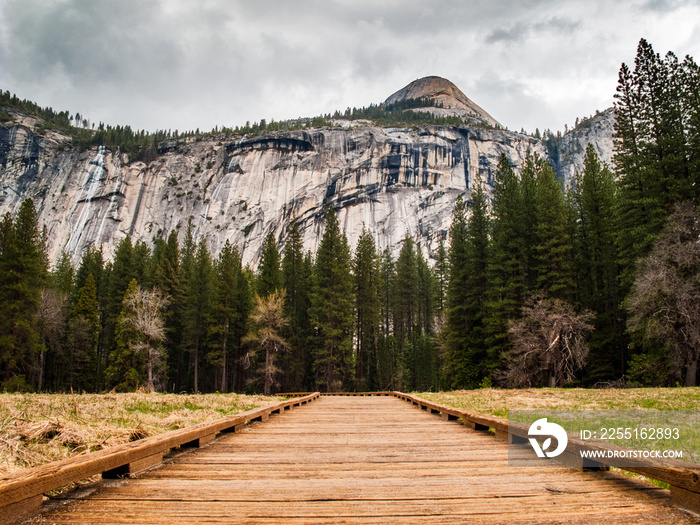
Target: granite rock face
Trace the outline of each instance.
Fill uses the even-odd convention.
[[[37,120],[8,110],[15,119],[0,126],[0,213],[15,212],[24,198],[33,197],[41,222],[47,228],[51,261],[66,249],[76,264],[89,247],[101,247],[107,259],[125,236],[151,244],[155,238],[166,237],[172,229],[183,233],[191,219],[196,239],[206,238],[211,251],[216,255],[227,240],[242,250],[244,264],[257,265],[264,236],[272,230],[283,248],[290,219],[297,218],[303,233],[305,249],[315,251],[322,235],[324,211],[332,205],[353,249],[364,225],[374,233],[379,249],[390,248],[395,256],[406,233],[413,238],[426,257],[432,255],[440,239],[447,237],[455,199],[462,194],[468,201],[471,189],[478,179],[490,194],[499,158],[504,153],[518,170],[528,154],[548,155],[542,143],[535,138],[510,131],[482,128],[434,126],[406,129],[376,127],[366,122],[339,121],[333,127],[274,133],[232,141],[229,137],[208,136],[160,143],[154,162],[130,162],[127,155],[101,147],[79,152],[66,137],[52,132],[36,133]],[[595,142],[605,161],[611,156],[611,117],[607,116],[588,130],[573,131],[563,137],[555,165],[568,181],[580,165],[586,140]],[[460,92],[445,95],[443,110],[460,101]],[[407,97],[423,96],[409,91]],[[447,88],[438,82],[441,94]]]
[[[575,179],[576,171],[582,171],[585,152],[589,143],[593,145],[601,161],[605,163],[612,169],[613,163],[613,130],[615,119],[614,109],[610,108],[590,118],[585,120],[572,130],[563,135],[557,152],[550,155],[550,161],[562,180],[569,182]]]
[[[429,99],[437,103],[439,107],[416,108],[412,110],[432,113],[438,116],[457,116],[463,118],[465,122],[499,128],[500,124],[489,114],[465,95],[459,88],[447,79],[435,76],[429,76],[414,81],[386,99],[384,104],[388,105],[413,99]]]
[[[242,141],[206,140],[177,142],[164,149],[159,158],[149,164],[128,162],[127,156],[98,147],[81,153],[66,147],[63,136],[38,136],[22,125],[0,130],[1,212],[16,210],[24,197],[34,198],[41,222],[47,226],[52,260],[65,248],[77,262],[87,248],[102,246],[108,258],[124,236],[150,243],[157,237],[164,237],[173,229],[183,231],[191,218],[197,239],[205,237],[216,254],[227,239],[242,250],[245,263],[257,263],[263,237],[272,230],[283,245],[289,220],[296,216],[304,234],[305,248],[315,251],[322,232],[324,209],[333,205],[353,247],[364,225],[374,232],[380,249],[389,246],[395,253],[406,232],[414,238],[427,256],[447,234],[456,195],[467,195],[478,178],[490,188],[501,152],[506,154],[516,166],[521,164],[528,153],[545,154],[541,144],[533,138],[502,131],[440,127],[413,129],[384,129],[375,127],[335,128],[273,134]]]

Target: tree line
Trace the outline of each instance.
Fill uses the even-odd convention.
[[[379,251],[374,233],[364,228],[355,247],[350,247],[332,208],[327,209],[322,237],[316,253],[304,252],[298,223],[287,224],[282,251],[273,233],[266,235],[257,269],[242,266],[239,249],[227,243],[215,258],[203,238],[195,243],[190,225],[180,239],[175,231],[151,247],[124,237],[110,262],[95,248],[85,253],[76,269],[65,253],[50,267],[33,203],[25,200],[15,217],[6,214],[0,228],[0,387],[9,390],[131,390],[204,391],[418,390],[509,386],[590,386],[621,381],[643,385],[697,384],[700,344],[700,211],[700,73],[692,58],[661,57],[642,39],[633,70],[622,66],[617,90],[614,171],[600,161],[592,144],[586,151],[583,168],[570,188],[564,189],[546,160],[530,155],[518,173],[505,156],[500,158],[490,195],[477,180],[467,200],[456,198],[450,231],[428,261],[410,236],[405,237],[395,258],[389,249]]]

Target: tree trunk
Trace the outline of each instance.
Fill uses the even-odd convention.
[[[698,358],[696,357],[691,360],[686,370],[685,387],[692,387],[696,386],[696,382],[698,365]]]
[[[153,373],[153,365],[152,350],[149,345],[147,349],[147,390],[150,392],[154,392]]]
[[[229,322],[228,317],[225,322],[225,327],[223,341],[222,349],[223,359],[222,365],[221,386],[221,393],[227,393],[227,343]]]
[[[332,371],[333,367],[332,362],[333,353],[332,348],[329,348],[330,354],[326,366],[326,392],[332,392]]]
[[[37,392],[40,393],[42,392],[43,381],[44,369],[45,351],[42,349],[40,352],[39,367],[38,384],[37,388]]]
[[[266,348],[265,364],[264,377],[264,395],[269,396],[271,392],[271,353],[269,348]]]
[[[198,384],[198,359],[199,339],[198,334],[195,340],[194,353],[194,393],[197,394],[199,393]]]

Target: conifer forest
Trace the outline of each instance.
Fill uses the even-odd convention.
[[[110,261],[98,249],[89,250],[75,268],[66,252],[57,261],[48,261],[44,236],[32,200],[25,200],[16,214],[3,217],[0,234],[0,388],[7,391],[92,392],[145,390],[175,392],[425,391],[487,387],[548,387],[629,384],[649,386],[697,385],[700,345],[700,69],[691,57],[661,56],[642,39],[633,66],[620,68],[615,103],[614,166],[603,165],[591,145],[585,153],[584,168],[570,187],[564,189],[547,161],[532,155],[519,172],[502,156],[491,192],[477,182],[466,199],[456,199],[450,232],[427,261],[410,236],[405,238],[396,257],[388,250],[380,251],[375,233],[366,228],[355,246],[350,246],[332,208],[326,209],[322,236],[316,253],[304,252],[298,224],[289,222],[282,248],[273,234],[266,236],[258,268],[243,267],[238,247],[228,244],[214,257],[205,239],[195,242],[191,224],[149,245],[124,238]]]

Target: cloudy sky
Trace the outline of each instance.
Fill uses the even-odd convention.
[[[0,88],[58,110],[77,111],[93,120],[147,129],[210,129],[216,125],[239,126],[248,121],[294,118],[379,102],[414,79],[433,74],[448,78],[504,125],[512,129],[558,128],[611,105],[621,62],[632,63],[639,38],[645,37],[661,55],[670,50],[681,56],[689,54],[700,62],[700,0],[345,0],[0,0]]]

